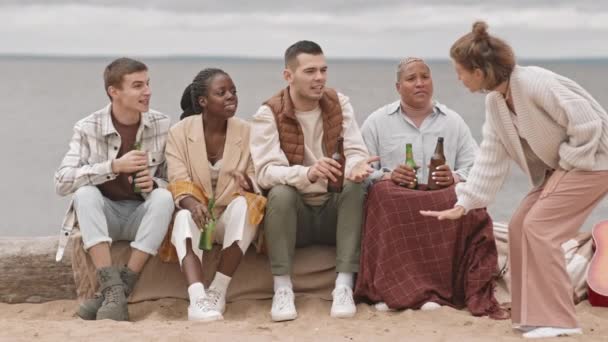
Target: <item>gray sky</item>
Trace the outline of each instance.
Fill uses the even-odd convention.
[[[312,0],[302,1],[238,0],[232,1],[180,0],[0,0],[0,54],[107,55],[165,56],[174,55],[281,57],[286,47],[297,40],[308,39],[320,43],[327,55],[333,57],[393,58],[410,55],[432,58],[447,58],[449,49],[454,40],[470,30],[473,20],[482,19],[488,22],[491,32],[509,41],[519,57],[548,58],[608,57],[608,1],[592,0],[512,0],[458,1],[436,0]]]

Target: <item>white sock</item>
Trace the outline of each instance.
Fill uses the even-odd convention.
[[[290,288],[288,289],[293,289],[293,285],[292,284],[290,275],[283,275],[279,276],[275,276],[273,277],[274,281],[274,289],[275,293],[278,289],[285,287]]]
[[[354,273],[339,272],[336,279],[335,283],[335,287],[342,286],[346,286],[350,288],[351,289],[353,289],[354,285]]]
[[[216,272],[216,274],[210,286],[221,291],[225,294],[227,291],[227,289],[231,280],[231,277],[227,276],[220,272]]]
[[[197,282],[190,285],[189,286],[187,290],[189,295],[190,303],[194,303],[198,298],[206,296],[205,295],[205,291],[204,286],[201,282]]]

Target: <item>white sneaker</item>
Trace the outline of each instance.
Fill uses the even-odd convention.
[[[278,322],[282,321],[293,320],[297,318],[297,312],[295,307],[293,290],[287,287],[283,287],[278,289],[275,293],[273,297],[271,312],[271,317],[273,321]]]
[[[546,327],[539,327],[523,334],[523,338],[545,338],[566,336],[577,335],[582,334],[582,329],[578,328],[568,328]]]
[[[225,309],[225,294],[222,292],[214,288],[209,288],[205,297],[200,297],[193,305],[191,304],[188,308],[188,319],[190,320],[209,321],[222,320]]]
[[[533,330],[538,328],[538,326],[522,325],[513,325],[513,329],[517,330],[523,333],[525,333]]]
[[[436,310],[441,308],[441,305],[437,303],[433,302],[425,302],[420,308],[420,310],[425,311],[431,311]]]
[[[395,310],[390,308],[385,302],[379,302],[374,304],[375,309],[380,312],[384,312],[395,311]]]
[[[330,316],[336,318],[344,318],[353,317],[356,313],[356,308],[353,297],[353,292],[351,288],[347,286],[342,285],[335,288],[332,293],[333,300],[331,309]]]

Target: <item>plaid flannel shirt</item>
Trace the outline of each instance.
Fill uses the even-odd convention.
[[[106,107],[77,122],[74,128],[74,133],[69,145],[69,149],[55,175],[55,186],[57,194],[64,196],[72,194],[80,187],[90,185],[98,185],[114,179],[119,175],[112,172],[112,160],[116,159],[121,145],[121,139],[112,122],[110,103]],[[148,153],[148,167],[154,181],[158,187],[166,188],[167,184],[166,167],[164,154],[170,122],[169,117],[157,111],[152,110],[142,114],[136,140],[142,144],[142,149]],[[77,222],[75,210],[71,201],[63,222],[60,233],[58,250],[56,256],[57,261],[61,260],[70,235]],[[147,194],[142,194],[145,198]]]

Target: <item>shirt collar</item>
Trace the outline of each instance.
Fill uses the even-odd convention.
[[[388,105],[387,111],[388,115],[391,115],[397,113],[402,113],[401,108],[401,103],[399,100]],[[441,109],[441,105],[437,102],[433,100],[433,113],[431,114],[441,114],[446,115],[446,113]]]
[[[101,110],[101,126],[102,134],[105,136],[113,134],[118,134],[112,122],[111,111],[111,103]],[[148,128],[152,126],[149,116],[149,112],[144,112],[146,113],[142,113],[141,120],[142,125],[143,123],[144,128]]]

